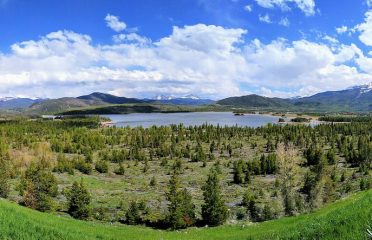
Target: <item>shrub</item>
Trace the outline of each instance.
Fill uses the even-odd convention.
[[[74,161],[74,165],[75,169],[79,170],[81,173],[88,174],[88,175],[91,174],[93,169],[92,168],[91,164],[84,161],[84,159],[80,158],[75,158]]]
[[[73,162],[67,159],[64,154],[59,154],[57,157],[57,164],[52,171],[62,173],[66,172],[72,175],[73,173],[74,175],[74,166]]]
[[[119,163],[119,168],[114,171],[115,174],[120,175],[124,175],[125,173],[125,169],[122,163]]]
[[[107,173],[108,171],[108,164],[107,162],[103,160],[98,160],[100,161],[97,161],[95,165],[95,169],[100,173]]]

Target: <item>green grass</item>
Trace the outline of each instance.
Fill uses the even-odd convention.
[[[177,232],[163,231],[142,227],[135,227],[120,225],[111,225],[92,222],[77,221],[66,217],[37,212],[17,205],[4,200],[0,200],[0,239],[152,239],[227,239],[231,240],[238,239],[331,239],[367,239],[367,227],[372,221],[372,190],[356,194],[350,197],[327,206],[314,213],[256,224],[250,226],[236,225],[213,228],[194,228]]]

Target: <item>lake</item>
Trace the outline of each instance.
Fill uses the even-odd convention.
[[[175,124],[182,124],[186,126],[192,126],[205,124],[225,126],[234,126],[236,125],[244,127],[258,127],[266,125],[270,123],[278,123],[279,117],[267,115],[249,114],[242,116],[236,116],[230,112],[192,112],[188,113],[137,113],[129,114],[107,115],[101,115],[111,119],[114,126],[121,127],[127,127],[125,126],[135,127],[139,126],[148,127],[155,125],[160,126]]]

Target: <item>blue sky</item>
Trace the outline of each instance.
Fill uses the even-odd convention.
[[[340,0],[336,1],[316,0],[140,0],[133,1],[103,0],[33,0],[0,0],[0,83],[4,86],[0,90],[0,96],[56,97],[75,96],[93,91],[103,91],[118,95],[137,97],[149,97],[159,94],[170,94],[179,95],[194,94],[215,99],[228,96],[254,93],[270,96],[289,97],[299,95],[309,95],[320,91],[341,89],[353,85],[365,84],[372,81],[372,39],[372,0]]]

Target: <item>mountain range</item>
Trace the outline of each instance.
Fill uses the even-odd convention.
[[[251,108],[288,109],[298,111],[329,111],[333,112],[348,111],[372,111],[372,83],[353,87],[344,90],[336,91],[328,91],[320,93],[307,97],[299,97],[288,99],[263,97],[256,95],[250,95],[238,97],[231,97],[217,101],[216,104],[227,106]]]
[[[19,98],[7,97],[3,97],[5,98],[0,98],[0,109],[17,109],[28,108],[34,104],[37,103],[41,102],[46,100],[47,99],[35,98],[37,99],[25,98]]]
[[[208,99],[204,99],[194,95],[189,94],[191,95],[186,95],[181,97],[177,97],[172,95],[168,96],[162,95],[155,96],[155,97],[150,100],[152,100],[156,103],[163,104],[184,105],[195,106],[204,105],[213,104],[215,101]]]
[[[227,108],[266,109],[275,110],[302,111],[312,111],[316,112],[323,111],[335,112],[358,111],[372,111],[372,83],[364,85],[357,86],[338,91],[329,91],[320,93],[307,97],[300,97],[284,99],[285,98],[273,98],[256,95],[255,94],[243,96],[226,98],[216,101],[200,98],[194,95],[188,95],[180,97],[160,95],[156,96],[151,99],[143,99],[120,97],[109,94],[97,92],[87,95],[80,96],[75,98],[71,97],[67,97],[54,99],[11,98],[13,97],[0,98],[0,109],[23,109],[27,112],[49,113],[54,112],[61,112],[76,109],[93,107],[98,106],[106,106],[122,104],[143,105],[149,105],[153,104],[160,105],[182,105],[193,106],[210,105]]]

